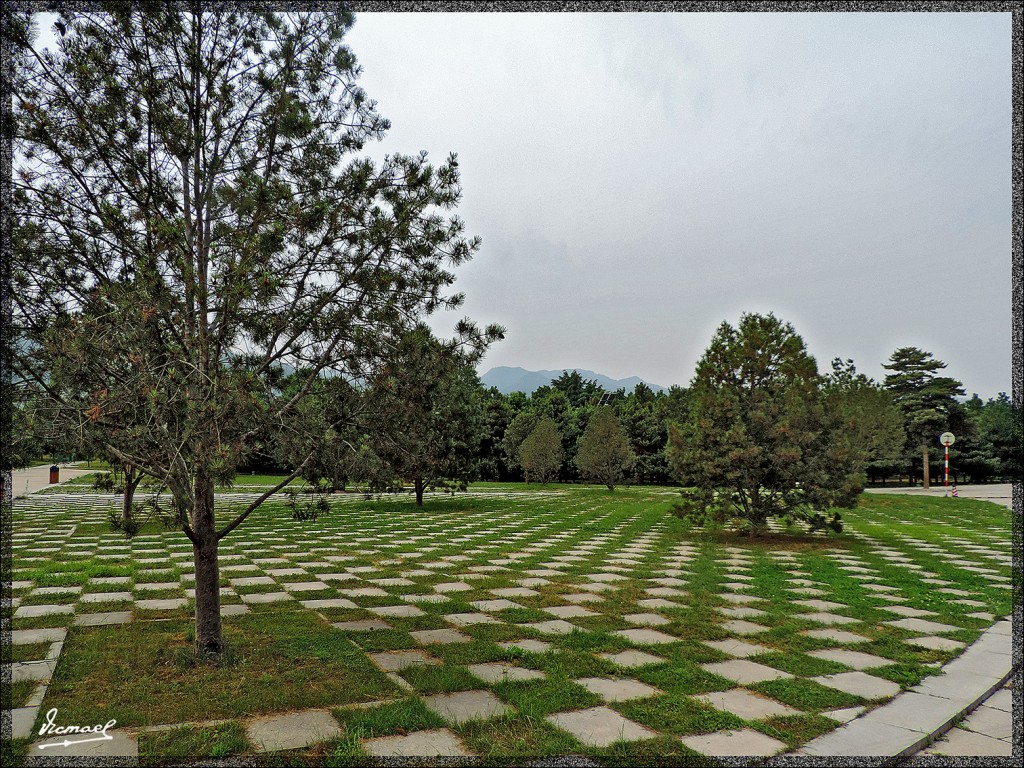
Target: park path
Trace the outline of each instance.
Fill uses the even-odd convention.
[[[50,464],[36,467],[15,470],[11,472],[12,492],[13,497],[17,498],[32,494],[51,486],[49,479]],[[61,483],[77,477],[95,472],[95,469],[80,468],[80,463],[68,465],[60,465],[59,474]]]
[[[1005,687],[993,691],[957,728],[951,728],[941,739],[913,754],[961,756],[1007,756],[1011,754],[1010,750],[1012,731],[1012,708],[1010,704],[1010,689],[1014,682],[1010,681]],[[957,486],[958,497],[991,501],[1012,509],[1013,485],[1003,484]],[[944,497],[948,491],[940,485],[926,490],[920,487],[866,489],[872,493],[892,493]]]
[[[956,486],[959,497],[991,501],[1012,509],[1012,484],[1005,483],[1001,484],[977,485],[962,485]],[[865,492],[872,493],[920,495],[935,497],[943,497],[947,495],[947,491],[941,483],[926,490],[919,486],[888,488],[868,488]]]

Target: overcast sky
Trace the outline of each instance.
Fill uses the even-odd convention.
[[[365,70],[361,82],[394,126],[378,151],[427,152],[439,162],[451,150],[460,157],[464,194],[459,213],[484,244],[472,263],[459,269],[458,287],[468,295],[463,315],[508,326],[507,338],[490,351],[480,371],[500,364],[534,369],[587,368],[615,377],[637,375],[660,385],[688,384],[698,358],[723,319],[735,323],[743,311],[773,312],[795,326],[824,370],[833,356],[852,357],[860,370],[880,379],[881,365],[898,346],[921,346],[949,364],[948,372],[985,397],[1011,389],[1011,46],[1009,14],[360,14],[348,40]],[[442,318],[435,327],[449,331],[455,318]]]
[[[586,368],[617,378],[637,375],[659,385],[687,384],[715,329],[724,319],[735,324],[743,311],[772,312],[795,326],[824,371],[833,357],[853,358],[860,370],[880,380],[882,363],[900,345],[930,350],[971,391],[988,398],[1011,387],[1011,18],[1009,13],[801,14],[402,14],[360,13],[347,40],[364,68],[361,83],[394,127],[373,153],[426,151],[439,163],[451,151],[459,154],[465,196],[458,212],[484,244],[472,263],[459,268],[457,287],[468,295],[462,312],[436,318],[434,328],[449,333],[460,315],[507,326],[507,338],[491,349],[479,370],[501,365],[538,369]],[[43,38],[52,40],[52,16],[42,16]]]

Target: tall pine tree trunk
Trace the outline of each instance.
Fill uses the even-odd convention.
[[[220,610],[218,552],[214,512],[214,493],[212,479],[207,476],[197,476],[194,489],[193,530],[196,539],[193,543],[195,575],[195,645],[197,654],[219,654],[224,650]]]
[[[424,482],[422,478],[416,478],[414,481],[415,488],[416,502],[417,506],[422,506],[423,504]]]
[[[927,445],[922,445],[921,447],[923,458],[923,489],[930,489],[930,477],[929,454]]]

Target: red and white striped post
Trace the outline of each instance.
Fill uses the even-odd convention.
[[[945,495],[949,497],[949,446],[955,442],[955,437],[953,433],[949,432],[945,432],[939,437],[940,444],[944,445],[944,466],[945,474],[944,479],[945,491]]]

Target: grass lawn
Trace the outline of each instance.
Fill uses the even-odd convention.
[[[73,629],[66,641],[65,653],[47,692],[45,707],[58,707],[63,721],[78,723],[116,719],[121,726],[138,726],[245,717],[264,713],[371,701],[394,696],[398,690],[355,646],[309,611],[262,613],[234,617],[225,622],[225,638],[230,650],[222,665],[196,664],[189,641],[192,626],[184,621],[137,622],[129,625]]]
[[[109,627],[72,627],[42,708],[58,707],[61,723],[117,721],[120,727],[224,721],[142,735],[142,762],[249,754],[243,721],[252,716],[314,708],[331,709],[343,730],[342,738],[291,754],[289,760],[365,761],[363,741],[447,726],[470,752],[495,760],[587,754],[609,763],[695,756],[679,738],[723,729],[754,728],[792,749],[839,724],[826,713],[843,708],[876,706],[888,697],[865,698],[828,685],[828,676],[853,670],[827,652],[846,649],[878,658],[877,666],[864,669],[881,684],[909,688],[959,652],[930,650],[908,643],[921,633],[892,624],[906,609],[948,626],[941,636],[969,644],[998,616],[1009,614],[1009,510],[983,501],[871,494],[844,515],[846,532],[830,536],[778,531],[759,539],[741,538],[727,531],[695,529],[668,513],[676,495],[669,489],[487,483],[456,496],[430,495],[421,509],[404,496],[367,500],[356,494],[335,494],[330,512],[315,523],[297,523],[283,503],[266,505],[221,544],[222,603],[248,606],[249,613],[224,619],[229,651],[221,665],[196,664],[191,654],[191,546],[181,533],[151,526],[130,543],[109,530],[103,504],[73,506],[39,495],[15,507],[12,576],[20,606],[68,605],[78,614],[107,610],[132,610],[134,622]],[[549,715],[605,706],[655,734],[647,740],[591,748],[548,720]],[[455,723],[427,705],[432,696],[486,690],[507,708],[500,717]],[[746,720],[699,697],[740,688],[789,708],[787,715]],[[737,640],[759,646],[751,660],[781,679],[738,684],[717,665],[733,658],[719,642]],[[398,670],[404,689],[376,668],[370,654],[386,666],[392,651],[418,651],[421,664]],[[69,625],[74,613],[14,617],[12,629]],[[648,687],[638,698],[609,699],[603,687],[622,680]],[[655,658],[647,666],[623,667],[614,660],[625,651],[641,651]],[[666,643],[639,645],[630,633],[643,628],[660,633]],[[814,634],[834,627],[862,639],[850,645]],[[365,633],[334,623],[384,621],[389,628]],[[180,598],[184,605],[165,609],[143,607],[152,598]],[[242,476],[237,485],[271,484],[273,477]],[[24,661],[41,649],[25,645],[10,658]],[[756,623],[758,632],[743,636],[734,621]],[[348,709],[347,704],[388,700],[374,709]],[[501,664],[532,679],[503,679]],[[221,508],[235,503],[226,491],[217,497]],[[526,650],[502,644],[529,640]],[[343,599],[334,606],[303,602]]]

